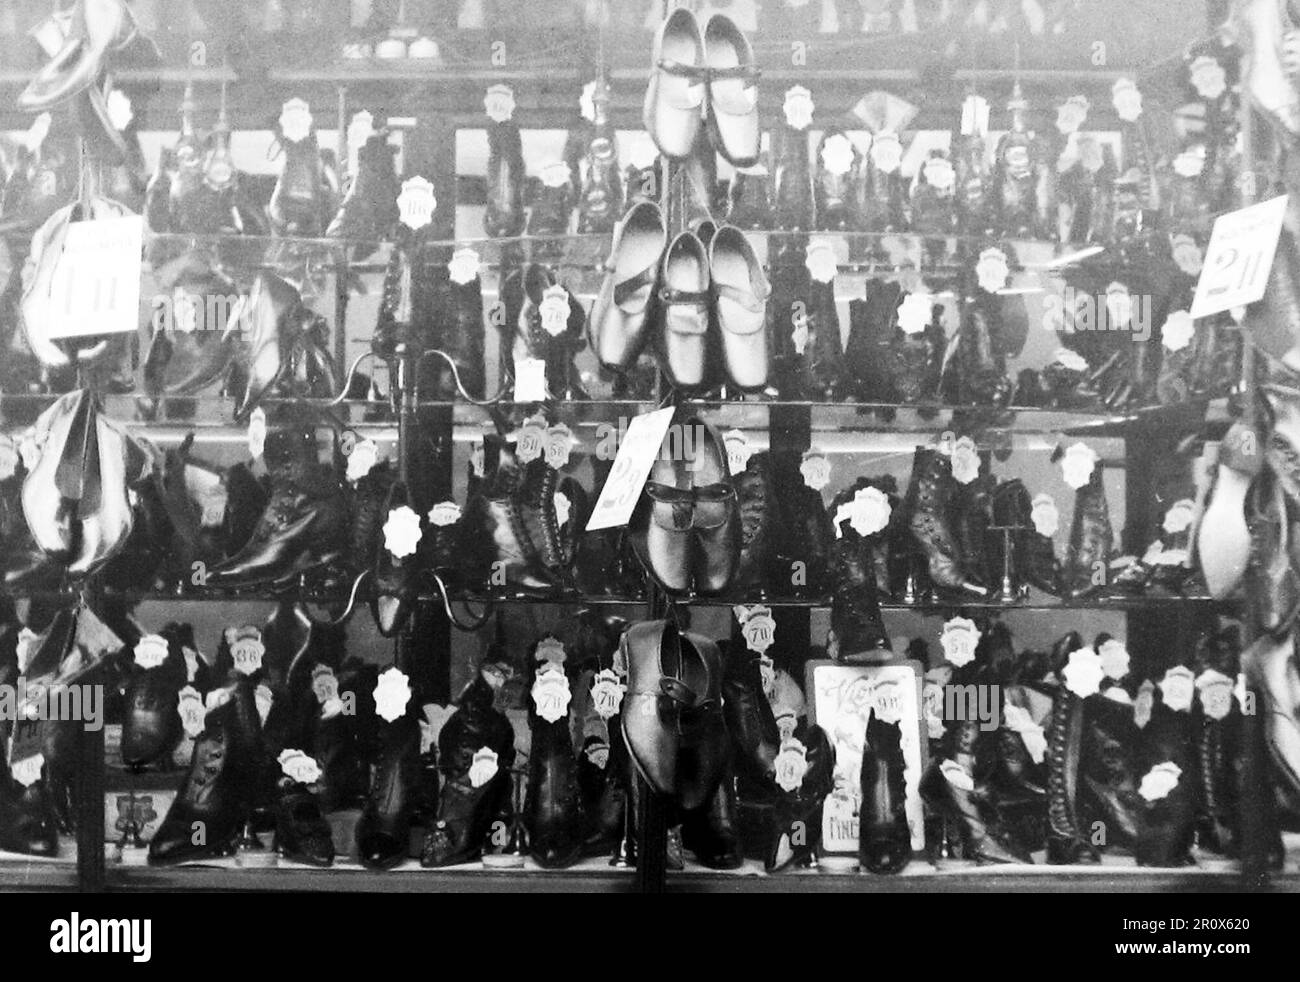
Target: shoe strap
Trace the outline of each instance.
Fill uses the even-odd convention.
[[[745,291],[731,285],[719,283],[715,281],[714,288],[718,297],[724,297],[736,303],[749,312],[758,313],[764,311],[770,292],[770,288],[758,293],[751,291]]]
[[[656,275],[655,266],[650,266],[626,280],[615,284],[614,291],[614,302],[616,306],[622,307],[631,297],[634,293],[643,288],[654,284]]]
[[[671,59],[660,59],[656,64],[656,68],[661,71],[670,74],[691,79],[699,83],[704,83],[709,79],[710,69],[702,66],[685,64]]]
[[[707,68],[702,69],[707,80],[711,82],[719,80],[740,79],[746,82],[749,87],[755,86],[761,74],[760,68],[750,65],[738,65],[724,68]]]
[[[684,707],[695,707],[698,697],[696,693],[680,679],[669,677],[661,677],[659,684],[662,695],[668,698]]]
[[[659,298],[662,303],[673,305],[707,305],[712,297],[707,289],[703,291],[683,291],[664,286],[659,290]]]

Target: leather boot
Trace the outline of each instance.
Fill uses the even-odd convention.
[[[733,170],[728,191],[727,223],[742,230],[759,230],[772,227],[771,181],[768,166],[761,162],[750,168],[738,168]]]
[[[1194,865],[1191,850],[1195,836],[1195,826],[1200,788],[1196,775],[1199,759],[1193,734],[1195,722],[1190,712],[1178,712],[1160,702],[1153,707],[1151,719],[1142,730],[1137,757],[1138,774],[1147,775],[1153,768],[1171,762],[1181,771],[1175,784],[1164,797],[1142,802],[1145,807],[1133,851],[1140,866],[1172,867]]]
[[[253,792],[259,781],[259,754],[252,735],[256,733],[257,717],[252,684],[246,679],[234,684],[228,699],[207,714],[204,730],[196,740],[190,771],[149,847],[148,862],[154,865],[168,865],[230,854],[251,805]],[[195,842],[197,829],[204,833]]]
[[[731,586],[739,598],[759,598],[765,596],[774,586],[768,582],[767,577],[779,521],[769,459],[766,453],[752,455],[747,463],[745,471],[733,477],[741,526],[741,543],[739,565]]]
[[[556,161],[544,167],[533,198],[526,227],[526,235],[542,238],[568,235],[575,200],[575,194],[571,174],[567,165],[561,161]],[[536,258],[558,261],[563,257],[551,248],[552,243],[538,243],[542,248]]]
[[[275,235],[317,238],[324,233],[333,213],[333,196],[328,185],[315,130],[299,141],[290,140],[281,133],[278,138],[285,152],[285,163],[268,204],[268,212]]]
[[[987,589],[974,582],[965,574],[956,536],[949,522],[955,485],[949,459],[935,449],[918,447],[915,453],[912,475],[905,505],[912,534],[921,553],[926,557],[929,576],[935,587],[945,590],[957,590],[981,596],[987,595]]]
[[[951,370],[945,380],[945,397],[964,405],[1000,406],[1008,402],[1012,393],[1011,382],[1006,373],[1005,358],[995,346],[994,334],[998,329],[1001,315],[998,297],[985,294],[964,303],[957,349],[949,363]]]
[[[1098,695],[1084,700],[1084,727],[1079,769],[1079,782],[1081,806],[1087,816],[1104,823],[1107,846],[1135,847],[1144,824],[1144,802],[1138,792],[1141,775],[1136,753],[1143,736],[1134,721],[1133,707]]]
[[[1100,862],[1096,848],[1082,835],[1082,824],[1077,807],[1079,768],[1082,740],[1083,710],[1082,701],[1066,688],[1059,688],[1054,699],[1051,722],[1048,728],[1048,819],[1047,860],[1049,864],[1062,865]]]
[[[517,124],[511,120],[504,122],[492,122],[488,128],[489,149],[486,211],[484,217],[484,228],[487,235],[493,238],[507,238],[517,236],[523,232],[526,217],[523,200],[525,172],[520,132]]]
[[[332,865],[335,853],[330,825],[323,817],[318,796],[301,784],[283,777],[274,807],[275,829],[275,849],[288,861],[324,868]]]
[[[335,559],[344,547],[347,526],[346,501],[342,485],[329,467],[315,462],[315,435],[309,431],[288,430],[268,435],[264,458],[271,476],[271,497],[249,541],[236,554],[209,571],[207,582],[210,587],[229,588],[251,587],[288,580]]]
[[[611,232],[622,210],[623,200],[623,184],[618,162],[616,136],[608,116],[609,87],[602,81],[597,81],[593,98],[594,117],[579,168],[582,176],[578,202],[578,217],[577,230],[579,234],[599,234]]]
[[[776,528],[770,578],[773,584],[779,584],[779,592],[797,597],[823,597],[830,588],[830,559],[834,538],[834,530],[820,493],[807,485],[801,472],[799,459],[793,455],[781,454],[773,458],[773,483],[776,501],[780,503],[781,521]]]
[[[184,658],[178,647],[162,665],[148,669],[136,668],[131,675],[124,694],[124,711],[122,721],[121,752],[122,762],[130,769],[142,769],[165,755],[169,755],[181,736],[180,718],[178,714],[179,692],[187,683]]]
[[[856,185],[862,180],[863,158],[846,133],[836,129],[828,129],[824,134],[818,148],[815,193],[817,224],[819,228],[834,231],[849,231],[859,229],[859,217],[856,211]]]
[[[780,743],[780,736],[770,703],[763,689],[759,656],[735,643],[729,643],[725,655],[725,673],[722,684],[724,714],[732,751],[732,765],[736,779],[738,796],[745,804],[773,802],[778,792],[774,782],[774,764]]]
[[[1015,531],[1008,536],[994,528],[989,534],[992,573],[1000,574],[1009,567],[1013,573],[1017,590],[1024,583],[1056,596],[1061,588],[1061,573],[1052,538],[1039,533],[1033,522],[1033,504],[1028,490],[1018,478],[1001,483],[992,497],[993,527],[1014,527]],[[1009,537],[1012,553],[1010,557],[1004,555]]]
[[[962,721],[947,732],[945,745],[949,755],[945,760],[934,760],[921,781],[921,793],[928,802],[948,815],[960,832],[967,858],[973,858],[980,864],[1032,862],[1029,856],[1007,833],[1000,815],[976,780],[974,768],[980,723],[976,721]]]
[[[319,763],[322,773],[317,782],[317,795],[322,813],[364,806],[368,795],[370,779],[367,752],[373,742],[377,725],[372,695],[378,681],[377,666],[363,664],[353,659],[336,671],[320,663],[312,670],[312,687],[318,701],[325,696],[315,712],[309,728],[309,751]],[[352,694],[355,712],[348,714],[330,702],[333,693]]]
[[[891,369],[894,365],[892,345],[897,327],[897,312],[901,299],[901,289],[897,283],[888,283],[878,279],[868,279],[864,299],[850,301],[850,333],[845,352],[845,362],[857,397],[863,401],[888,404],[899,401],[898,378]]]
[[[778,872],[787,868],[811,865],[821,845],[824,801],[834,788],[835,750],[826,733],[819,726],[808,726],[796,732],[796,739],[783,744],[781,753],[795,753],[803,756],[807,768],[799,784],[793,788],[779,787],[774,812],[770,840],[763,858],[766,872]],[[784,770],[778,759],[778,770]]]
[[[407,859],[410,851],[410,814],[420,777],[419,750],[420,730],[415,712],[408,705],[406,714],[394,721],[378,723],[377,748],[370,793],[355,832],[358,855],[363,865],[372,869],[392,869]]]
[[[853,661],[891,651],[892,646],[885,628],[879,606],[875,573],[866,542],[845,519],[838,526],[839,535],[832,545],[831,553],[833,586],[831,620],[837,647],[839,661]],[[837,510],[844,492],[832,504],[832,511]]]
[[[534,707],[529,707],[532,738],[529,765],[530,773],[525,809],[531,845],[530,855],[544,869],[565,869],[579,859],[583,851],[587,821],[578,780],[578,762],[575,755],[567,715],[552,723],[537,716]]]
[[[915,404],[934,401],[938,396],[941,377],[943,356],[946,349],[946,334],[942,322],[943,306],[935,303],[931,308],[931,318],[925,329],[918,334],[908,334],[895,324],[890,352],[894,373],[894,382],[899,399],[904,403]]]
[[[773,193],[776,227],[783,230],[806,231],[815,227],[815,201],[812,175],[807,145],[807,129],[794,129],[786,124],[773,131]]]
[[[579,779],[588,826],[582,852],[586,856],[607,855],[615,850],[623,830],[626,812],[629,807],[625,778],[627,766],[626,749],[622,744],[621,725],[616,715],[608,721],[609,742],[593,735],[586,739],[578,761]]]
[[[868,152],[864,179],[859,185],[858,209],[863,230],[875,234],[895,233],[907,230],[906,197],[905,181],[900,166],[903,153],[897,136],[891,133],[883,138],[877,136]]]
[[[724,774],[706,805],[685,814],[682,826],[682,845],[694,853],[698,862],[711,869],[729,870],[739,868],[743,863],[744,858],[737,828],[737,808],[734,782],[729,773]]]
[[[371,241],[392,241],[400,218],[397,202],[401,189],[395,169],[396,148],[389,144],[387,131],[382,131],[370,136],[359,151],[357,169],[347,193],[326,232],[327,237]]]
[[[951,501],[950,524],[956,536],[958,553],[962,558],[962,565],[972,581],[985,587],[998,582],[1000,570],[990,564],[987,547],[990,535],[989,526],[992,522],[992,497],[997,483],[990,471],[989,452],[982,452],[980,472],[974,480],[964,485],[954,481],[954,491]]]
[[[379,542],[373,558],[374,588],[370,603],[372,616],[381,636],[388,638],[395,637],[401,632],[412,613],[418,594],[417,552],[398,557],[390,548],[385,533],[383,542]],[[390,487],[383,511],[386,523],[392,521],[395,513],[416,514],[412,508],[412,499],[406,486],[399,481]]]
[[[440,764],[444,772],[445,780],[440,799],[438,821],[435,827],[426,831],[420,863],[426,867],[442,867],[475,861],[481,854],[484,840],[495,817],[507,803],[510,790],[510,769],[515,759],[514,736],[509,720],[493,707],[494,692],[481,674],[463,694],[457,710],[443,727],[438,740]]]
[[[1089,482],[1076,492],[1075,510],[1064,573],[1064,584],[1069,597],[1076,600],[1091,596],[1104,586],[1112,547],[1112,531],[1101,468],[1096,467]]]
[[[557,398],[585,398],[573,358],[585,343],[586,318],[584,309],[572,292],[560,285],[556,273],[550,268],[539,263],[531,263],[522,273],[521,284],[523,291],[522,303],[516,324],[517,331],[513,348],[515,361],[524,356],[545,361],[547,388]],[[567,304],[567,314],[562,313]]]
[[[901,743],[901,731],[898,723],[885,723],[873,713],[867,723],[860,778],[862,791],[859,842],[859,861],[862,867],[875,874],[895,874],[901,872],[909,862],[912,854],[911,835],[906,813],[905,764]]]

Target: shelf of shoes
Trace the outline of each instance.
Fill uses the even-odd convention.
[[[1042,855],[1034,856],[1035,864],[980,866],[973,861],[946,859],[931,864],[918,855],[902,873],[893,876],[811,869],[765,874],[760,863],[749,859],[740,869],[724,872],[709,870],[688,859],[684,869],[668,872],[667,889],[671,892],[782,893],[1041,892],[1046,889],[1104,893],[1193,893],[1234,892],[1241,888],[1238,862],[1207,852],[1199,852],[1194,867],[1163,869],[1137,866],[1130,856],[1107,855],[1098,866],[1047,866]],[[547,892],[567,890],[590,892],[628,892],[635,888],[632,870],[609,869],[607,858],[583,860],[566,870],[543,870],[528,860],[524,868],[509,871],[489,870],[473,864],[441,870],[421,869],[413,859],[389,872],[370,871],[344,860],[325,870],[284,862],[268,867],[239,866],[234,859],[170,868],[117,864],[108,866],[108,883],[111,889],[154,892],[205,890],[382,891],[387,893],[460,892]],[[1275,873],[1269,887],[1276,892],[1300,892],[1300,873]],[[1287,866],[1293,870],[1300,845],[1289,835],[1290,856]]]

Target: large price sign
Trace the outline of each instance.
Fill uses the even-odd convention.
[[[651,468],[659,452],[676,410],[670,407],[636,417],[631,422],[622,440],[615,460],[587,526],[587,531],[618,527],[628,523]]]
[[[48,336],[53,339],[135,332],[139,319],[141,263],[143,244],[143,218],[138,216],[70,223],[51,281]]]
[[[1223,215],[1216,219],[1190,313],[1193,318],[1200,318],[1258,301],[1263,297],[1274,259],[1289,196],[1283,196]]]

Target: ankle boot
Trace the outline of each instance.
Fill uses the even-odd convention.
[[[369,767],[365,759],[368,746],[372,743],[377,723],[372,694],[378,682],[377,666],[360,664],[353,659],[336,672],[324,665],[317,665],[312,674],[312,687],[318,701],[324,696],[309,727],[309,749],[323,772],[317,782],[317,796],[323,813],[364,806],[369,790]],[[355,713],[343,713],[342,704],[334,705],[330,700],[343,693],[352,693]]]
[[[799,458],[791,454],[780,454],[773,458],[773,485],[776,501],[780,503],[780,523],[776,526],[770,578],[773,584],[780,584],[779,591],[797,597],[823,597],[830,589],[830,557],[834,539],[834,529],[820,493],[807,485],[801,471]]]
[[[579,234],[600,234],[612,232],[614,226],[622,212],[623,190],[621,174],[618,163],[616,134],[608,118],[609,88],[601,81],[597,81],[593,99],[594,117],[580,167],[582,174],[581,189],[578,196],[578,217],[577,230]]]
[[[1104,587],[1112,545],[1112,531],[1102,477],[1101,467],[1096,467],[1088,484],[1077,491],[1074,516],[1064,573],[1064,586],[1071,599],[1079,600],[1092,595]]]
[[[582,855],[587,823],[578,777],[578,762],[574,752],[567,716],[551,723],[535,715],[535,710],[530,713],[532,736],[529,766],[530,772],[525,809],[533,859],[544,869],[561,869],[572,865]]]
[[[559,284],[556,273],[544,264],[532,263],[524,270],[521,277],[522,303],[519,311],[513,348],[515,361],[524,356],[545,361],[547,388],[558,398],[585,398],[573,358],[584,344],[586,319],[584,309],[572,292]]]
[[[132,769],[142,769],[170,752],[181,737],[181,722],[178,713],[179,693],[186,683],[183,658],[177,649],[174,659],[170,651],[165,663],[150,669],[136,668],[131,675],[124,694],[124,711],[122,721],[121,754],[123,764]]]
[[[1030,857],[1007,833],[997,809],[989,802],[986,791],[977,782],[974,768],[980,725],[978,721],[964,721],[954,726],[944,738],[949,754],[945,760],[934,760],[921,781],[921,793],[930,804],[944,812],[959,829],[967,858],[973,858],[979,863],[1030,863]]]
[[[783,230],[806,231],[815,227],[815,202],[812,176],[807,145],[807,129],[795,129],[787,125],[778,127],[773,133],[773,193],[776,227]]]
[[[1057,691],[1054,701],[1051,722],[1048,728],[1048,821],[1047,860],[1049,864],[1062,865],[1100,862],[1096,848],[1081,834],[1082,824],[1077,811],[1077,801],[1083,718],[1082,700],[1063,687]]]
[[[440,799],[438,821],[435,827],[426,831],[420,863],[426,867],[442,867],[475,861],[481,854],[484,840],[494,818],[507,803],[510,790],[510,770],[515,758],[513,730],[507,718],[493,707],[494,691],[480,674],[465,692],[456,711],[443,727],[438,740],[440,766],[444,769],[445,780]]]
[[[380,635],[386,638],[395,637],[401,632],[412,613],[418,594],[417,553],[413,551],[401,556],[394,552],[392,546],[406,547],[406,543],[389,543],[386,529],[396,515],[416,516],[416,529],[422,532],[418,516],[411,507],[412,499],[406,486],[396,481],[389,489],[382,513],[385,521],[385,528],[380,530],[383,538],[373,553],[372,569],[374,578],[374,589],[370,601],[371,613]]]
[[[831,553],[833,585],[831,619],[839,660],[850,661],[871,657],[877,653],[892,651],[892,646],[885,629],[878,602],[873,568],[867,555],[864,542],[845,520],[840,526],[840,537],[833,542]]]
[[[409,706],[406,714],[392,722],[378,722],[377,748],[370,793],[355,831],[357,851],[363,865],[372,869],[392,869],[407,859],[410,851],[410,813],[419,783],[419,727],[417,718]]]
[[[817,224],[819,228],[834,231],[850,231],[859,228],[859,217],[856,210],[857,196],[856,185],[863,180],[863,163],[862,156],[847,135],[838,129],[829,129],[824,134],[818,148],[815,193]]]
[[[221,588],[240,588],[286,581],[336,559],[344,547],[348,519],[344,489],[332,469],[315,461],[315,436],[309,431],[289,430],[268,435],[264,457],[271,476],[271,496],[254,532],[241,550],[208,572],[207,586]]]
[[[775,799],[778,790],[774,782],[774,764],[780,743],[780,736],[770,703],[763,689],[759,656],[733,642],[729,643],[725,652],[725,673],[722,685],[724,717],[731,746],[733,767],[736,779],[738,796],[745,804],[769,803]]]
[[[943,307],[939,304],[933,304],[929,322],[922,332],[909,335],[897,325],[897,312],[895,312],[893,336],[890,348],[890,363],[893,367],[894,385],[900,401],[907,404],[917,404],[937,400],[942,367],[943,356],[946,346],[946,336],[942,321]]]
[[[1106,832],[1106,845],[1132,848],[1138,840],[1144,823],[1144,803],[1138,791],[1141,777],[1137,760],[1137,750],[1143,735],[1135,723],[1132,705],[1116,702],[1100,694],[1084,699],[1083,740],[1079,768],[1080,803],[1086,818],[1103,822]]]
[[[44,780],[39,779],[25,788],[12,778],[7,765],[0,777],[0,851],[43,857],[57,856],[59,849],[59,836],[55,812]]]
[[[981,462],[979,475],[967,485],[954,481],[954,492],[951,499],[950,524],[955,534],[958,553],[962,558],[962,566],[972,581],[982,586],[998,583],[1000,570],[990,564],[987,548],[990,535],[989,526],[992,522],[992,497],[997,483],[990,471],[990,454],[986,451],[980,454]]]
[[[581,851],[584,856],[606,855],[615,851],[623,829],[628,803],[628,796],[623,777],[626,765],[626,749],[621,746],[621,723],[616,715],[608,721],[609,742],[593,735],[586,739],[578,761],[579,784],[581,788],[587,822],[586,837]]]
[[[891,369],[894,365],[892,345],[897,327],[897,312],[901,297],[901,289],[897,283],[890,283],[877,279],[868,279],[864,299],[850,301],[850,333],[844,355],[844,360],[856,397],[861,401],[889,404],[899,402],[898,377]]]
[[[1052,538],[1039,532],[1033,521],[1033,502],[1027,489],[1019,479],[1001,482],[993,496],[993,526],[1015,528],[1009,536],[996,529],[990,530],[991,572],[1000,573],[1010,566],[1017,590],[1024,583],[1056,596],[1061,588],[1061,573]],[[1011,544],[1012,556],[1004,555],[1008,538]]]
[[[382,131],[370,136],[359,151],[357,169],[347,193],[326,232],[327,237],[372,241],[392,241],[400,218],[397,200],[401,190],[394,163],[396,148],[389,144],[387,131]]]
[[[902,232],[907,229],[906,198],[905,180],[900,168],[903,151],[896,133],[877,134],[867,155],[864,180],[860,182],[858,210],[863,230],[871,233],[882,234]]]
[[[733,476],[741,527],[741,543],[739,564],[731,585],[738,598],[763,598],[773,587],[767,579],[779,518],[768,455],[760,452],[750,458],[743,472]]]
[[[763,161],[749,168],[734,168],[728,191],[727,224],[745,230],[759,230],[771,227],[773,219],[771,193],[771,180],[768,166]]]
[[[544,167],[532,200],[526,227],[526,235],[539,237],[563,236],[568,234],[575,198],[571,172],[567,164],[561,161],[554,161]],[[537,258],[558,261],[561,257],[548,248]],[[545,247],[551,244],[539,243]]]
[[[985,295],[976,299],[969,299],[964,305],[962,322],[956,351],[950,363],[952,369],[946,382],[953,401],[966,405],[1000,406],[1008,402],[1011,395],[1011,383],[1006,373],[1004,357],[996,350],[993,337],[1000,315],[998,308],[999,297]]]
[[[332,865],[335,853],[330,825],[323,817],[318,796],[297,782],[284,777],[274,805],[276,851],[289,861],[323,868]]]
[[[948,519],[956,483],[952,476],[950,460],[935,449],[918,447],[915,453],[912,475],[905,506],[911,531],[918,548],[927,561],[928,575],[935,587],[946,590],[960,590],[980,596],[988,595],[985,588],[969,579],[964,572],[955,534]]]
[[[485,233],[492,238],[507,238],[521,235],[525,225],[524,194],[525,171],[520,133],[517,124],[513,120],[504,122],[493,122],[488,125],[489,156],[488,160],[487,203],[484,219]]]
[[[795,739],[783,743],[777,761],[778,774],[787,771],[781,760],[781,754],[795,754],[794,764],[801,755],[806,766],[802,779],[793,787],[778,786],[769,843],[763,857],[765,870],[770,873],[790,868],[811,865],[821,845],[825,799],[834,790],[835,749],[825,731],[813,724],[797,732]]]
[[[737,807],[734,783],[729,767],[706,804],[686,814],[682,824],[682,845],[694,853],[698,862],[710,869],[726,870],[739,868],[743,863],[744,858],[737,827]]]
[[[1138,773],[1144,776],[1163,764],[1172,763],[1180,770],[1176,783],[1164,796],[1151,801],[1142,799],[1142,819],[1134,846],[1134,854],[1140,866],[1172,867],[1193,865],[1191,850],[1194,841],[1199,789],[1195,775],[1199,761],[1193,733],[1194,721],[1190,711],[1175,711],[1162,702],[1153,707],[1151,719],[1142,730],[1136,760]]]
[[[267,209],[275,234],[283,236],[318,237],[324,232],[333,212],[332,195],[328,186],[315,130],[298,142],[289,139],[282,133],[278,136],[285,153],[284,166],[273,191]]]
[[[895,874],[901,872],[909,862],[912,854],[911,835],[906,813],[905,765],[899,724],[882,722],[873,712],[867,724],[860,778],[862,791],[859,842],[859,861],[862,867],[875,874]]]
[[[150,844],[148,858],[151,865],[167,865],[225,855],[232,851],[251,804],[253,791],[259,782],[257,749],[250,737],[257,719],[251,682],[245,679],[234,685],[228,700],[207,713],[204,730],[196,740],[190,771]],[[195,829],[203,829],[202,841],[195,842]]]

